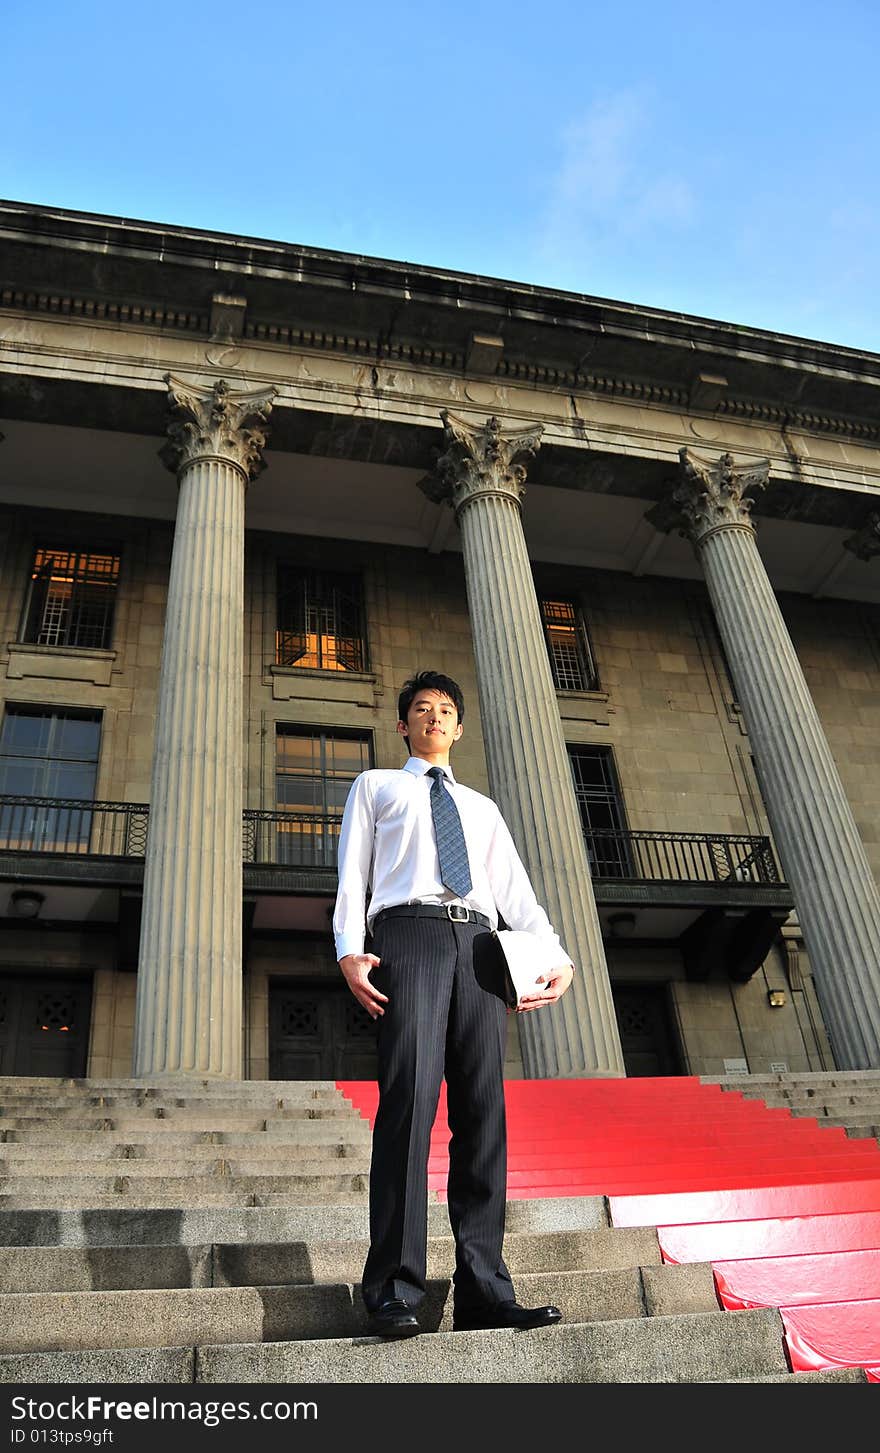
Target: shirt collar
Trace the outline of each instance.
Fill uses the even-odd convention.
[[[403,770],[422,776],[426,774],[430,768],[430,764],[423,759],[410,756],[404,766]],[[443,770],[448,779],[455,783],[455,778],[451,768],[448,764]]]

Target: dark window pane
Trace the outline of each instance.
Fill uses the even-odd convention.
[[[0,741],[0,791],[5,795],[93,799],[97,777],[100,736],[100,714],[80,711],[44,710],[11,706],[6,709]]]
[[[100,724],[97,720],[67,715],[59,717],[56,722],[52,755],[61,758],[83,761],[97,762],[98,758],[100,734]]]
[[[96,768],[89,764],[55,763],[47,764],[46,781],[46,790],[42,795],[64,798],[93,799],[96,776]]]
[[[0,761],[0,794],[10,796],[43,796],[44,769],[42,765],[24,760],[16,761]]]
[[[278,779],[277,805],[291,810],[307,812],[319,812],[324,810],[324,800],[322,788],[322,779],[299,778]]]
[[[587,845],[591,869],[594,876],[632,877],[629,846],[624,836],[604,837],[592,835],[608,829],[620,834],[625,828],[625,818],[611,748],[568,745],[568,752],[575,792]]]
[[[605,791],[607,784],[604,760],[599,754],[588,750],[577,749],[570,752],[571,759],[577,788],[582,791],[596,790],[601,793]]]
[[[615,804],[595,800],[591,800],[584,804],[591,830],[608,829],[616,829],[620,827],[619,815]]]
[[[576,795],[585,827],[623,827],[622,805],[610,748],[569,745],[568,750]]]
[[[26,709],[8,709],[4,719],[0,748],[6,753],[33,756],[46,755],[53,718],[51,713],[43,713]]]

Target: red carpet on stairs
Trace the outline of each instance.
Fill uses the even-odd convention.
[[[818,1122],[691,1078],[505,1081],[508,1129],[508,1199],[605,1195],[614,1226],[656,1226],[665,1262],[712,1262],[720,1305],[726,1308],[778,1307],[784,1323],[788,1352],[794,1372],[845,1366],[863,1366],[870,1381],[880,1382],[880,1148],[874,1140],[850,1140],[842,1128],[821,1128]],[[428,1186],[445,1200],[449,1135],[444,1084],[431,1139]],[[375,1081],[338,1081],[337,1086],[372,1126],[379,1096]]]

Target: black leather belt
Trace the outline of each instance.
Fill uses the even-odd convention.
[[[433,918],[446,919],[456,923],[473,923],[488,929],[492,927],[491,920],[485,915],[459,904],[451,903],[446,905],[434,904],[409,904],[390,907],[380,911],[373,921],[373,928],[389,917]]]

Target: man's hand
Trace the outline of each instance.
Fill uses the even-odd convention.
[[[338,963],[349,987],[357,1000],[367,1011],[374,1020],[385,1013],[382,1007],[389,999],[370,982],[369,975],[373,968],[379,965],[380,959],[372,953],[345,955]]]
[[[545,989],[523,997],[515,1008],[517,1013],[527,1012],[556,1002],[569,987],[574,975],[574,966],[569,963],[542,976],[536,982],[548,984]]]

